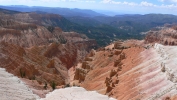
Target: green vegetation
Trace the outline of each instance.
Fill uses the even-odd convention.
[[[29,16],[35,21],[30,23],[32,24],[23,24],[12,26],[14,25],[8,25],[7,29],[13,29],[13,31],[9,30],[6,30],[0,31],[0,35],[3,36],[3,33],[20,35],[21,31],[31,29],[36,29],[38,25],[42,25],[46,27],[51,33],[54,31],[54,27],[59,27],[64,31],[75,31],[75,32],[87,35],[90,39],[95,39],[97,42],[99,46],[104,46],[115,40],[122,39],[122,40],[131,39],[143,39],[145,35],[139,33],[148,31],[153,28],[159,26],[164,26],[164,24],[174,24],[177,20],[177,16],[173,15],[163,14],[155,14],[137,15],[139,14],[132,15],[134,14],[127,15],[107,16],[90,11],[86,10],[80,12],[90,12],[86,14],[86,15],[83,13],[76,16],[76,12],[71,11],[68,9],[60,9],[67,11],[63,13],[65,13],[70,12],[68,16],[63,17],[60,15],[56,15],[60,13],[51,11],[47,7],[46,10],[42,10],[43,8],[42,9],[41,7],[41,11],[33,13],[29,13]],[[2,12],[6,14],[10,14],[12,15],[21,12],[17,12],[8,10],[0,9],[0,12]],[[68,42],[62,37],[58,39],[64,44]],[[89,13],[93,13],[93,17],[87,16],[90,15]],[[75,9],[73,10],[75,11],[79,11],[81,10]],[[26,23],[29,23],[28,19],[27,21],[26,19]],[[46,12],[50,12],[50,14],[48,13],[44,13]],[[12,24],[14,23],[10,22],[8,22]]]
[[[104,46],[117,39],[143,39],[145,35],[140,34],[141,32],[145,32],[148,31],[153,28],[159,26],[164,26],[164,24],[172,24],[175,22],[177,22],[177,16],[173,15],[163,14],[149,14],[145,15],[119,15],[112,17],[106,16],[92,17],[94,18],[84,17],[78,17],[80,16],[74,17],[67,17],[67,19],[76,24],[73,24],[71,28],[70,26],[68,31],[77,31],[75,32],[86,34],[89,38],[97,40],[97,42],[100,46]]]
[[[65,88],[70,87],[70,84],[66,84],[65,87]]]
[[[60,35],[59,38],[60,43],[62,44],[66,44],[67,43],[67,39],[64,38],[64,36]]]
[[[52,80],[51,86],[54,91],[56,88],[56,83],[53,81]]]
[[[51,34],[53,32],[55,27],[51,26],[49,26],[47,28],[49,32],[50,30]]]
[[[62,22],[66,25],[65,26],[64,28],[62,24],[61,26],[61,20],[59,25],[58,23],[57,26],[61,27],[64,31],[74,31],[79,33],[86,34],[89,38],[94,39],[96,40],[99,45],[100,46],[104,46],[117,39],[143,39],[144,37],[144,35],[142,35],[139,33],[148,31],[151,29],[158,26],[162,26],[167,23],[171,24],[175,22],[177,22],[177,16],[172,15],[158,14],[150,14],[146,15],[121,15],[112,17],[108,17],[102,16],[90,18],[86,17],[78,17],[80,16],[74,17],[67,17],[68,20],[64,19],[63,20]]]
[[[144,15],[119,15],[112,17],[95,17],[94,19],[103,23],[119,29],[122,29],[127,33],[133,38],[137,38],[141,39],[143,36],[142,37],[139,33],[148,31],[149,30],[153,28],[158,26],[162,26],[167,23],[169,24],[173,24],[173,23],[177,22],[177,16],[173,15],[163,14],[148,14]]]
[[[23,79],[26,75],[25,71],[22,71],[21,67],[20,70],[20,74]]]
[[[51,26],[46,28],[51,32],[53,32],[53,27],[59,27],[64,31],[74,31],[78,33],[85,34],[91,39],[95,39],[99,45],[100,46],[104,46],[108,44],[114,40],[114,38],[117,38],[126,39],[128,36],[129,35],[125,33],[124,30],[121,30],[116,28],[109,25],[103,24],[97,21],[96,23],[95,20],[91,20],[86,22],[86,24],[75,23],[70,21],[67,19],[63,17],[56,16],[52,17],[54,15],[47,16],[45,15],[41,18],[37,16],[39,15],[31,15],[32,17],[36,16],[38,17],[34,17],[39,21],[37,24],[43,24],[44,26],[50,24],[50,25]],[[62,37],[60,37],[60,39],[61,43],[65,44],[67,41]],[[87,20],[87,17],[82,20],[82,21]],[[50,23],[48,22],[50,19]],[[42,22],[44,23],[41,23]]]

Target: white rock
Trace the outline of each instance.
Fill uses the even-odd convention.
[[[35,100],[40,98],[37,95],[33,94],[31,90],[21,81],[20,80],[18,77],[16,77],[9,73],[5,71],[5,69],[0,68],[0,100]]]
[[[109,98],[107,95],[103,95],[98,93],[94,91],[86,91],[84,88],[80,87],[72,87],[68,88],[58,89],[46,95],[46,98],[38,99],[41,100],[117,100],[113,98]]]

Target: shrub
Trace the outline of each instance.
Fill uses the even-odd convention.
[[[62,44],[66,44],[67,43],[67,39],[64,38],[64,36],[60,35],[58,40],[60,40],[58,41]]]
[[[70,84],[66,84],[65,87],[66,89],[66,87],[70,87]]]
[[[45,81],[44,89],[47,89],[47,83]]]
[[[22,71],[21,67],[20,70],[20,74],[23,79],[26,75],[25,71]]]
[[[52,80],[51,86],[54,91],[56,88],[56,83],[53,81]]]
[[[49,32],[50,30],[51,34],[54,30],[54,27],[53,26],[49,26],[47,28]]]

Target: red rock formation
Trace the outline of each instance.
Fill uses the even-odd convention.
[[[173,26],[169,28],[167,27],[165,27],[157,31],[149,31],[145,38],[145,43],[159,43],[165,45],[176,45],[177,44],[176,41],[177,37],[177,33],[176,26]]]
[[[96,90],[99,92],[104,94],[106,93],[110,94],[109,93],[115,86],[118,82],[119,81],[117,77],[118,76],[117,74],[121,69],[122,64],[121,63],[122,60],[125,59],[125,54],[123,51],[115,49],[107,49],[103,51],[94,52],[94,54],[92,50],[88,56],[85,60],[88,60],[83,62],[81,68],[78,69],[82,69],[85,73],[84,74],[84,79],[80,80],[79,78],[74,78],[82,83],[80,85],[89,90]],[[78,77],[79,74],[81,74],[81,72],[79,73],[80,72],[76,70],[75,75],[75,77]],[[90,56],[91,55],[93,56]],[[91,59],[93,60],[90,60]],[[88,66],[90,67],[87,67]]]
[[[97,51],[93,57],[92,55],[92,61],[87,62],[87,64],[93,69],[86,73],[84,77],[85,77],[84,81],[80,81],[80,85],[88,90],[95,90],[99,92],[99,93],[106,94],[113,97],[118,99],[119,100],[130,100],[128,99],[137,100],[141,99],[144,100],[154,100],[158,99],[163,100],[170,100],[168,99],[176,100],[176,69],[174,65],[175,61],[174,63],[176,53],[174,53],[176,49],[176,46],[172,47],[168,46],[166,47],[159,44],[157,46],[157,44],[153,47],[148,48],[150,49],[145,49],[143,45],[134,45],[129,48],[125,49],[124,48],[120,54],[111,53],[118,51],[115,49],[107,49],[103,51]],[[113,54],[112,57],[108,55]],[[165,64],[162,62],[166,62]],[[120,65],[118,64],[121,63]]]
[[[9,72],[17,76],[22,78],[29,86],[33,88],[33,91],[42,97],[44,97],[46,93],[52,90],[50,85],[54,82],[57,86],[61,86],[67,84],[69,78],[68,73],[68,69],[75,65],[80,61],[82,61],[88,53],[92,48],[97,46],[96,41],[88,39],[85,35],[74,32],[63,32],[61,28],[57,27],[49,27],[39,26],[43,23],[41,18],[51,18],[55,19],[60,20],[61,16],[57,15],[49,16],[51,15],[44,15],[29,13],[19,13],[11,15],[5,14],[1,14],[0,19],[0,66],[4,68]],[[33,24],[38,22],[40,20],[40,24]],[[42,89],[49,89],[41,92]],[[48,84],[45,88],[43,87]]]
[[[35,46],[28,48],[24,48],[17,45],[5,42],[1,42],[0,45],[0,66],[4,68],[9,72],[12,73],[17,76],[31,80],[34,80],[38,82],[38,84],[43,85],[38,88],[37,89],[38,90],[44,89],[43,86],[44,86],[46,82],[48,85],[48,89],[52,89],[50,87],[51,82],[56,81],[54,82],[58,85],[64,85],[66,84],[69,77],[68,76],[68,69],[77,63],[77,62],[82,60],[85,54],[86,55],[87,54],[87,50],[83,50],[79,47],[83,47],[81,46],[77,46],[77,44],[74,44],[68,43],[64,45],[59,43],[52,43],[48,45],[39,46]],[[35,87],[31,86],[36,89],[38,85],[37,86],[37,83]],[[85,47],[88,45],[84,45]],[[82,53],[82,55],[79,54]]]

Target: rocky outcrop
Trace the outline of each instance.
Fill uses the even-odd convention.
[[[87,91],[83,88],[79,87],[70,87],[72,88],[59,89],[52,92],[48,94],[47,94],[46,98],[39,99],[42,100],[60,100],[64,99],[69,100],[116,100],[113,98],[111,98],[105,95],[102,95],[94,91]]]
[[[0,87],[1,88],[0,92],[0,96],[1,100],[35,100],[39,98],[37,95],[33,94],[32,90],[27,87],[20,79],[9,73],[5,71],[5,69],[0,68],[0,81],[1,79],[0,84],[1,84]]]
[[[84,81],[87,73],[88,73],[85,69],[81,68],[76,68],[74,79],[76,80],[80,80],[78,81],[80,82]]]
[[[122,46],[122,42],[120,41],[118,41],[114,43],[114,49],[122,49],[123,47]]]
[[[84,61],[83,60],[82,64],[80,68],[76,68],[74,78],[74,80],[79,80],[79,82],[83,82],[84,81],[87,74],[91,69],[92,71],[92,67],[89,65],[89,61],[90,63],[93,59],[90,57],[86,57]],[[91,52],[92,52],[92,51],[91,50]],[[90,54],[89,53],[89,55],[90,55]]]
[[[106,90],[106,94],[111,95],[112,95],[111,91],[113,91],[111,90],[115,88],[115,86],[119,83],[118,74],[120,70],[121,72],[122,68],[122,60],[125,59],[125,53],[121,53],[119,56],[118,60],[115,60],[114,63],[114,67],[117,67],[117,69],[112,69],[110,73],[109,77],[106,78],[105,82],[107,89]]]
[[[176,35],[177,33],[177,29],[176,31],[175,26],[171,26],[173,27],[164,27],[159,30],[155,31],[152,30],[148,32],[145,38],[145,43],[159,43],[165,45],[176,45],[177,44],[176,42],[177,36]]]
[[[115,86],[117,83],[118,85],[119,80],[118,79],[118,70],[111,70],[109,78],[107,77],[105,81],[106,87],[107,87],[106,92],[106,94],[110,95],[112,94],[109,94]]]
[[[88,55],[85,60],[80,67],[76,68],[75,75],[75,80],[79,80],[80,84],[80,85],[89,90],[93,90],[95,89],[101,93],[111,95],[111,92],[113,88],[117,85],[119,81],[118,76],[119,71],[121,71],[122,67],[122,62],[126,57],[124,51],[125,50],[109,49],[106,48],[105,50],[101,51],[100,50],[96,52],[97,51],[91,51]],[[79,75],[83,77],[84,78],[79,78]]]
[[[96,52],[93,48],[88,55],[88,57],[93,57],[96,53]]]
[[[155,48],[161,56],[163,60],[161,63],[161,71],[165,73],[166,74],[168,79],[173,82],[176,83],[177,81],[176,69],[175,68],[173,65],[175,65],[175,63],[176,62],[170,63],[176,59],[176,55],[174,52],[172,57],[170,54],[170,53],[176,50],[176,47],[166,47],[159,44],[155,44]]]
[[[170,99],[175,100],[177,94],[176,85],[176,69],[175,65],[176,65],[175,61],[177,56],[176,55],[176,50],[177,48],[174,46],[165,46],[158,44],[154,44],[153,46],[148,48],[149,49],[144,48],[144,46],[137,46],[135,45],[129,48],[125,49],[124,48],[121,52],[115,53],[117,49],[106,49],[102,51],[97,51],[93,57],[92,55],[92,61],[87,62],[90,66],[92,69],[86,75],[84,81],[82,81],[80,85],[88,90],[95,90],[99,92],[99,93],[106,94],[115,98],[119,100],[138,99],[146,100],[150,100],[163,99],[161,100]],[[108,55],[112,54],[112,56]]]

